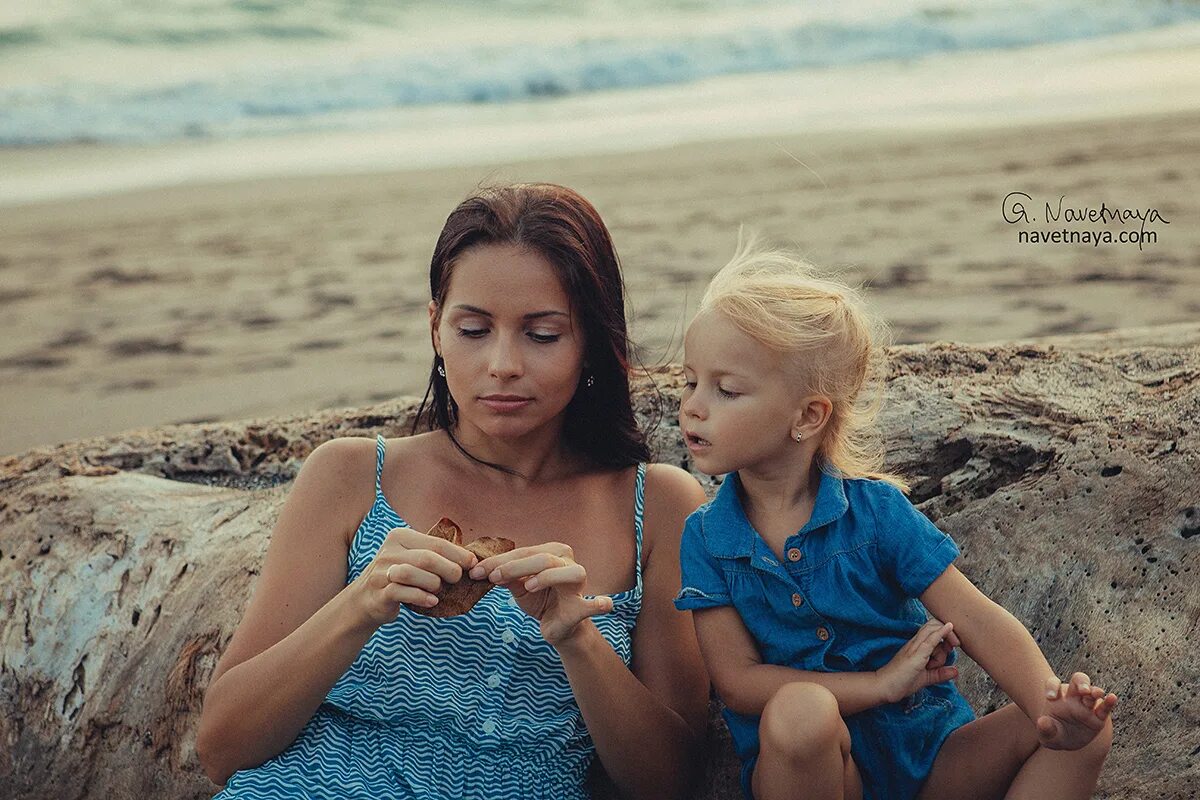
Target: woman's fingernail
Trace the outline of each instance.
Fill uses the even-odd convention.
[[[499,568],[493,570],[489,577],[490,581],[497,582],[501,579],[501,574]]]
[[[429,607],[435,606],[439,602],[439,598],[431,594],[426,600],[426,605]]]
[[[535,590],[539,585],[537,577],[533,577],[528,580],[525,584],[526,590],[531,591]]]
[[[485,570],[481,567],[477,566],[471,569],[469,574],[472,579],[479,579],[483,577]]]

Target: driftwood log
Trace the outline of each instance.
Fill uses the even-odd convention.
[[[962,571],[1027,625],[1061,675],[1080,668],[1121,696],[1115,745],[1096,796],[1106,798],[1192,797],[1200,788],[1199,646],[1200,578],[1200,324],[990,346],[939,344],[893,348],[883,422],[891,465],[914,479],[913,502],[962,545]],[[250,422],[172,426],[80,441],[0,459],[0,796],[38,798],[201,798],[216,792],[195,760],[194,738],[203,690],[245,607],[276,516],[301,462],[318,443],[337,436],[400,435],[407,432],[415,404],[401,400],[367,408]],[[671,368],[638,381],[638,408],[650,422],[666,406],[652,437],[657,459],[689,466],[673,416],[681,375]],[[737,798],[736,764],[714,702],[712,755],[700,798]],[[981,714],[1007,702],[986,675],[964,658],[960,687]]]

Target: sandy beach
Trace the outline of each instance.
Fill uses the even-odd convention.
[[[481,181],[544,180],[572,185],[594,202],[609,225],[623,262],[638,356],[647,366],[677,358],[681,332],[708,278],[732,253],[740,224],[797,248],[818,264],[870,285],[870,297],[893,327],[894,341],[991,341],[1193,320],[1200,316],[1200,226],[1196,226],[1200,112],[1181,111],[1067,122],[1017,124],[960,130],[832,131],[728,140],[636,152],[370,174],[265,179],[156,189],[4,208],[0,233],[0,382],[4,384],[0,454],[79,437],[174,422],[238,418],[359,404],[423,392],[430,362],[426,317],[428,260],[442,221],[457,202]],[[1140,220],[1105,217],[1101,206],[1148,215],[1157,241],[1142,243],[1022,242],[1020,231],[1139,231]],[[1100,222],[1046,221],[1045,207],[1057,208],[1100,211]],[[1025,193],[1028,219],[1014,219],[1013,192]]]

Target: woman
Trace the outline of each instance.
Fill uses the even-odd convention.
[[[622,279],[610,237],[593,206],[563,186],[534,184],[484,190],[460,204],[447,220],[431,260],[429,317],[435,358],[421,418],[431,431],[403,439],[337,438],[316,448],[302,466],[276,524],[254,595],[210,682],[199,727],[197,749],[209,778],[226,787],[219,797],[580,798],[594,754],[624,797],[682,797],[707,719],[708,686],[689,618],[672,607],[679,579],[679,537],[685,517],[705,500],[694,478],[671,465],[645,465],[649,452],[631,409]],[[457,582],[465,570],[497,584],[468,614],[435,620],[401,604],[430,605],[442,581]],[[460,524],[467,542],[484,535],[509,538],[516,549],[480,562],[464,547],[423,534],[444,515]]]

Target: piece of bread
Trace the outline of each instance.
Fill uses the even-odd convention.
[[[431,608],[412,604],[404,604],[413,612],[427,616],[441,618],[465,614],[485,595],[495,586],[486,577],[481,580],[471,579],[465,569],[462,578],[456,583],[450,584],[443,580],[442,585],[436,593],[439,603]],[[494,537],[481,537],[463,545],[461,530],[455,522],[443,517],[427,534],[441,538],[463,547],[475,554],[480,561],[492,556],[511,551],[515,548],[515,543],[509,539]]]

